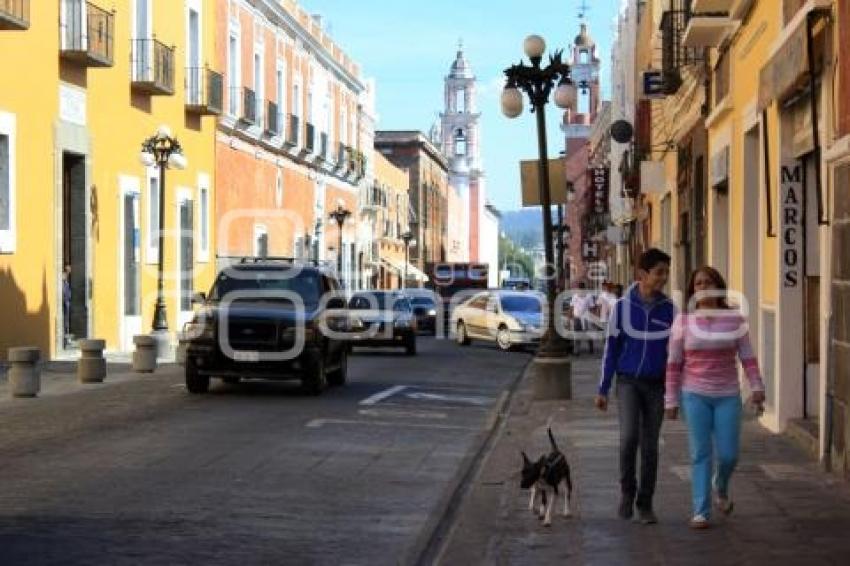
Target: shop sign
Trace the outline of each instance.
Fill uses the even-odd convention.
[[[795,289],[801,286],[802,272],[803,220],[803,201],[805,197],[803,179],[804,171],[801,161],[797,159],[789,159],[782,163],[780,175],[780,200],[781,220],[780,224],[782,271],[782,286],[787,289]]]
[[[604,214],[608,212],[609,171],[608,167],[598,167],[590,169],[590,173],[593,195],[593,211],[597,214]]]

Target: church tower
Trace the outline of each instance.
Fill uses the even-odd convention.
[[[459,229],[461,249],[455,255],[461,261],[479,261],[481,254],[480,229],[485,211],[484,174],[481,169],[480,122],[481,115],[477,110],[476,79],[460,44],[455,59],[445,80],[445,110],[440,116],[441,125],[438,130],[441,137],[440,147],[449,164],[449,180],[463,206]]]
[[[575,37],[572,52],[572,60],[567,62],[571,67],[571,78],[577,89],[577,107],[565,110],[562,129],[566,136],[567,156],[579,149],[590,136],[590,130],[599,110],[601,93],[600,78],[600,70],[601,62],[596,53],[596,45],[588,30],[587,23],[581,22],[580,33]]]

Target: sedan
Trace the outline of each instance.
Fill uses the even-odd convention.
[[[507,351],[516,347],[537,344],[541,339],[543,332],[542,322],[545,297],[542,293],[528,291],[524,292],[501,290],[483,292],[475,295],[457,307],[452,314],[452,326],[455,330],[456,342],[461,345],[469,345],[473,339],[495,342],[501,350]]]
[[[349,301],[349,342],[351,346],[364,347],[403,347],[407,355],[415,355],[417,351],[416,340],[416,321],[409,298],[397,292],[377,291],[355,293]]]

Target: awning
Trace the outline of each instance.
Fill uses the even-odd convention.
[[[768,62],[760,71],[758,102],[758,111],[764,110],[775,100],[784,100],[798,90],[805,88],[808,80],[807,22],[810,14],[829,14],[832,7],[832,0],[808,0],[784,29],[780,38],[773,49]]]
[[[407,266],[407,279],[414,279],[420,282],[427,282],[429,279],[427,275],[416,267],[408,263]],[[405,269],[405,262],[403,261],[398,262],[389,258],[383,258],[382,256],[381,261],[391,269],[403,276]]]

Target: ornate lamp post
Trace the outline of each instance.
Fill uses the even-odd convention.
[[[549,65],[541,67],[546,46],[541,36],[531,35],[524,40],[524,50],[531,62],[530,66],[522,62],[505,70],[507,83],[501,97],[502,112],[509,118],[517,118],[523,111],[523,91],[527,94],[532,105],[531,111],[536,114],[539,154],[539,189],[543,218],[545,258],[548,270],[547,279],[548,316],[546,334],[537,353],[537,357],[565,357],[568,350],[566,343],[558,338],[555,328],[555,313],[556,281],[550,270],[555,263],[553,244],[553,230],[549,184],[548,156],[545,117],[545,106],[553,89],[555,103],[561,108],[575,108],[577,99],[577,90],[570,80],[570,66],[562,62],[562,51],[556,51],[550,58]]]
[[[415,243],[414,236],[412,232],[409,230],[399,236],[403,240],[405,247],[405,260],[402,287],[404,289],[406,288],[408,272],[409,256],[409,247],[411,243]]]
[[[345,222],[350,215],[351,217],[351,212],[343,207],[343,200],[337,200],[337,209],[330,213],[330,218],[336,221],[339,230],[338,242],[337,265],[339,275],[342,279],[342,262],[343,258],[342,253],[343,248],[342,243],[343,232],[342,229]]]
[[[172,136],[171,129],[162,124],[157,130],[156,134],[143,141],[140,162],[147,167],[159,166],[159,180],[158,263],[157,296],[152,325],[153,334],[158,335],[158,352],[162,354],[166,344],[168,328],[166,308],[163,289],[164,267],[164,231],[165,209],[165,172],[168,168],[182,170],[187,167],[187,161],[178,140]]]

